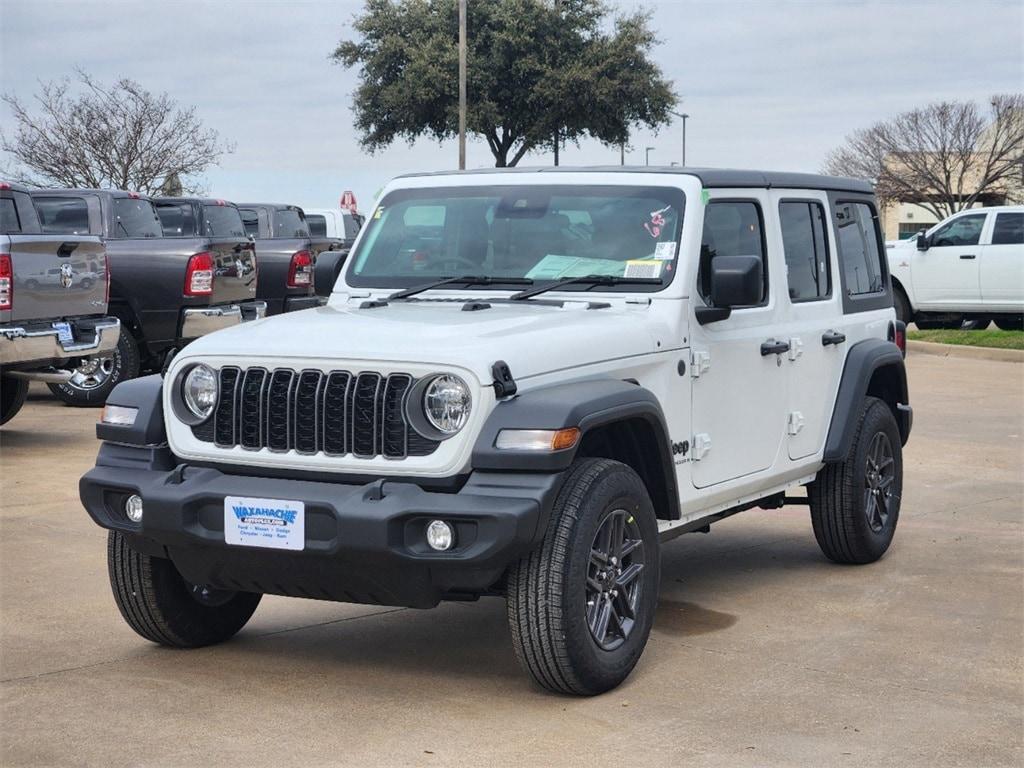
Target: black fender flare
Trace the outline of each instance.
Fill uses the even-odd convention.
[[[164,445],[167,441],[163,414],[161,394],[164,379],[159,373],[120,382],[111,392],[106,401],[107,406],[113,405],[137,409],[133,425],[118,425],[99,422],[96,426],[96,436],[101,440],[130,445],[150,447]]]
[[[676,474],[669,433],[660,403],[651,391],[633,382],[610,378],[603,378],[562,383],[538,388],[498,403],[484,424],[474,445],[471,462],[474,470],[503,471],[561,472],[571,465],[589,431],[612,423],[635,419],[645,422],[655,436],[658,470],[663,476],[670,519],[676,519],[679,513]],[[560,429],[578,427],[581,431],[581,439],[571,448],[548,453],[502,450],[495,448],[496,438],[502,429]]]
[[[846,459],[853,440],[864,399],[869,393],[869,387],[876,371],[885,368],[891,369],[891,380],[894,384],[893,397],[895,401],[890,404],[899,427],[903,444],[907,442],[912,424],[912,412],[910,408],[905,366],[902,352],[893,342],[880,339],[866,339],[853,345],[847,354],[824,449],[823,460],[827,463],[839,462]]]

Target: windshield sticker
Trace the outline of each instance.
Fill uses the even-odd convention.
[[[656,239],[659,237],[666,222],[664,214],[671,209],[671,205],[650,213],[650,221],[644,223],[644,228],[647,230],[651,237]]]
[[[701,199],[702,203],[707,204],[710,198],[709,191],[706,189],[702,189],[701,194]]]
[[[671,260],[675,258],[676,252],[676,242],[660,242],[656,244],[654,255],[654,258],[658,260]]]
[[[383,206],[378,206],[374,213],[373,218],[376,219],[380,219],[382,215],[383,211]]]
[[[622,276],[623,262],[618,260],[578,257],[554,254],[548,254],[527,273],[525,277],[536,280],[553,280],[569,277],[595,275],[605,275]]]
[[[630,260],[626,262],[626,267],[623,276],[631,278],[660,278],[664,262],[656,259],[652,260],[645,259],[643,260]]]

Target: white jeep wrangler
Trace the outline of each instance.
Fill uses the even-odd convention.
[[[181,351],[165,373],[118,385],[96,430],[103,441],[96,464],[81,480],[81,499],[95,522],[109,530],[108,564],[114,595],[125,619],[143,638],[186,648],[223,641],[243,627],[264,593],[421,608],[488,595],[505,596],[515,653],[537,682],[552,691],[590,695],[611,689],[628,676],[646,644],[658,599],[661,542],[750,508],[809,503],[814,534],[827,557],[841,563],[868,563],[881,557],[892,540],[900,509],[903,447],[912,428],[902,347],[871,187],[858,181],[808,175],[741,171],[615,168],[469,172],[402,177],[385,188],[326,307],[254,322],[203,337]],[[806,485],[807,497],[786,494]]]

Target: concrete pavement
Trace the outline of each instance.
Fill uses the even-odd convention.
[[[362,607],[266,596],[250,624],[226,645],[193,651],[161,649],[136,637],[118,615],[106,582],[105,533],[91,523],[77,501],[77,477],[91,465],[97,447],[92,426],[99,412],[69,409],[38,394],[0,433],[0,763],[6,765],[373,765],[450,766],[657,765],[1020,766],[1024,759],[1024,365],[913,355],[909,362],[916,428],[906,452],[905,498],[894,545],[882,562],[860,568],[829,565],[816,546],[805,509],[750,511],[668,544],[663,553],[662,598],[651,641],[635,673],[620,690],[584,701],[539,692],[515,664],[501,600],[446,605],[431,611]]]

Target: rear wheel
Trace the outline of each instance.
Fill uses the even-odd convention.
[[[215,644],[229,639],[245,625],[260,602],[261,594],[218,590],[188,583],[177,570],[171,560],[140,553],[131,548],[121,533],[112,530],[108,534],[108,571],[115,600],[124,619],[134,631],[147,640],[167,646],[189,648]]]
[[[554,506],[543,544],[509,570],[507,592],[508,619],[517,658],[538,684],[554,692],[591,696],[615,688],[631,673],[647,642],[658,598],[659,578],[659,540],[653,507],[642,481],[629,466],[606,459],[581,459],[572,465]]]
[[[104,405],[109,394],[118,383],[137,377],[140,370],[139,348],[136,341],[126,327],[122,326],[117,346],[113,352],[84,359],[79,366],[72,370],[71,378],[67,382],[48,385],[51,391],[57,398],[70,405],[78,407],[98,407]]]
[[[25,403],[30,383],[26,380],[3,375],[0,379],[0,424],[6,423],[18,413]]]
[[[994,317],[994,322],[999,329],[1007,331],[1015,330],[1019,331],[1024,329],[1024,314],[1020,315],[1002,315]]]
[[[815,536],[824,554],[834,562],[863,564],[876,561],[886,552],[893,538],[899,514],[902,489],[902,458],[900,432],[889,406],[877,398],[867,396],[849,454],[844,462],[826,465],[808,489],[811,517]]]

